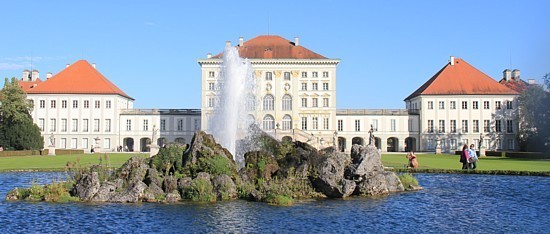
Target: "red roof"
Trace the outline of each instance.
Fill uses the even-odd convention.
[[[30,89],[36,87],[36,85],[37,85],[42,82],[39,77],[36,81],[25,81],[19,80],[18,82],[20,87],[26,92]]]
[[[300,45],[296,46],[295,43],[288,40],[282,37],[274,35],[260,35],[243,43],[243,46],[237,46],[240,57],[244,58],[259,59],[327,59],[327,58],[308,49]],[[224,53],[220,53],[212,58],[221,58]]]
[[[90,64],[85,60],[79,60],[51,78],[43,82],[39,83],[36,87],[26,90],[27,93],[32,94],[117,94],[132,99],[134,99],[126,94],[106,78]]]
[[[498,82],[520,93],[524,92],[528,87],[528,83],[518,78],[519,79],[514,78],[510,78],[510,80],[509,81],[505,81],[507,80],[503,78]]]
[[[517,95],[519,93],[503,85],[477,69],[462,59],[456,58],[454,64],[447,63],[446,65],[424,84],[405,99],[408,100],[420,95],[495,95],[504,94]]]

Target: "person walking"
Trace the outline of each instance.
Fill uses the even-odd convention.
[[[463,165],[462,164],[462,169],[470,169],[469,166],[469,160],[470,158],[469,153],[469,149],[467,144],[464,144],[462,150],[461,154],[460,161]]]
[[[474,146],[474,144],[471,144],[469,149],[468,152],[470,157],[469,162],[469,168],[472,169],[476,169],[477,167],[477,163],[478,159]]]
[[[411,151],[410,150],[406,156],[406,157],[409,161],[407,168],[414,168],[414,169],[418,168],[418,164],[417,157],[411,149]]]

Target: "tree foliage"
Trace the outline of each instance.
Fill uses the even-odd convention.
[[[5,80],[4,87],[0,92],[0,145],[3,145],[6,149],[27,150],[34,150],[43,148],[43,140],[38,126],[33,123],[30,112],[33,106],[27,101],[25,92],[21,88],[16,78],[12,78],[10,82],[7,77]]]
[[[543,151],[550,152],[550,73],[547,73],[543,78],[546,87],[539,85],[530,85],[526,91],[519,96],[520,124],[519,138],[521,149],[525,151]]]

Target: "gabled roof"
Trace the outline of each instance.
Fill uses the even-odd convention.
[[[504,94],[517,95],[517,92],[503,85],[477,69],[462,59],[456,58],[453,65],[449,62],[424,84],[405,99],[405,101],[420,95],[495,95]]]
[[[514,78],[510,78],[510,80],[506,81],[506,79],[504,78],[500,80],[499,83],[504,85],[511,89],[512,89],[520,93],[524,92],[528,87],[528,83],[523,80]]]
[[[23,90],[23,91],[27,92],[27,90],[28,90],[35,87],[42,82],[38,77],[36,81],[24,81],[20,80],[18,81],[19,85]]]
[[[25,90],[28,94],[117,94],[134,100],[106,78],[90,64],[85,60],[79,60],[63,70],[51,78],[37,84],[36,87]]]
[[[300,45],[294,45],[296,44],[282,37],[274,35],[260,35],[243,43],[243,46],[236,45],[239,52],[240,57],[254,59],[327,59],[327,58],[308,49]],[[222,58],[223,52],[213,57],[214,58]]]

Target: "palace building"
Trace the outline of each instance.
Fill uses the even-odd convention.
[[[515,87],[521,87],[526,83],[519,78],[519,70],[505,70],[500,84],[462,59],[452,57],[439,71],[405,99],[405,109],[336,109],[337,91],[336,82],[339,59],[328,58],[301,45],[297,37],[292,41],[273,35],[261,35],[246,41],[241,37],[236,47],[240,56],[249,60],[256,80],[257,89],[253,119],[260,128],[279,139],[290,139],[306,142],[318,148],[323,148],[336,145],[340,151],[350,152],[352,144],[369,144],[369,132],[372,128],[374,143],[383,153],[410,150],[452,152],[461,148],[463,144],[483,145],[489,150],[517,150],[516,136],[518,129],[516,96],[520,95]],[[116,151],[121,147],[127,151],[148,151],[152,141],[160,145],[168,142],[189,143],[195,131],[208,128],[208,120],[219,103],[219,81],[223,53],[213,56],[208,54],[206,58],[197,60],[201,70],[201,109],[133,109],[133,99],[112,83],[97,70],[95,65],[81,59],[55,75],[49,73],[44,81],[40,79],[38,71],[24,71],[20,83],[34,106],[31,114],[35,123],[39,126],[45,139],[53,135],[58,143],[55,148],[80,149],[89,149],[93,147],[96,151]]]

